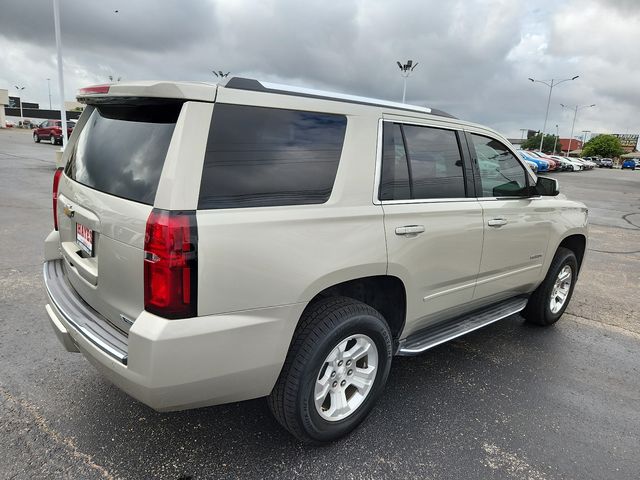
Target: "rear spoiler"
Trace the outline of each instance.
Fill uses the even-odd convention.
[[[125,97],[142,98],[157,98],[186,101],[191,100],[209,102],[214,102],[217,94],[217,85],[201,82],[170,82],[149,81],[145,82],[136,82],[92,85],[80,89],[77,94],[77,101],[83,103],[110,103],[105,99],[116,97],[121,98]]]

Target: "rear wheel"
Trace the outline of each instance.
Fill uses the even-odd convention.
[[[33,139],[35,143],[40,143],[40,138],[38,134],[36,133],[33,134]]]
[[[561,247],[557,251],[546,276],[543,282],[533,293],[523,313],[524,318],[530,323],[545,326],[555,323],[563,314],[571,298],[577,277],[578,267],[576,256],[571,250]]]
[[[295,333],[290,350],[279,378],[267,401],[276,419],[291,433],[299,439],[308,443],[318,443],[332,441],[347,434],[367,417],[383,389],[390,369],[392,353],[392,338],[388,325],[379,312],[364,303],[345,297],[331,297],[319,301],[307,308]]]

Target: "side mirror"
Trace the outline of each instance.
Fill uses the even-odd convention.
[[[556,179],[547,177],[539,176],[537,178],[537,182],[534,188],[537,195],[544,196],[556,196],[560,193],[559,188],[559,184]]]

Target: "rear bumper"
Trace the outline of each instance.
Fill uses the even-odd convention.
[[[264,396],[270,393],[283,365],[295,327],[306,304],[297,304],[247,311],[177,320],[167,320],[143,311],[134,323],[127,335],[120,331],[120,338],[99,322],[108,322],[83,301],[65,280],[61,260],[45,262],[45,283],[50,302],[46,307],[49,319],[56,334],[67,350],[81,352],[95,367],[115,384],[136,399],[159,411],[178,410],[243,400]],[[51,273],[54,268],[58,269],[54,280]]]

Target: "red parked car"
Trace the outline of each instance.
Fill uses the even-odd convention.
[[[33,130],[33,136],[34,142],[38,143],[42,140],[47,140],[51,142],[51,144],[58,144],[62,145],[63,141],[63,136],[61,127],[62,123],[61,120],[46,120]],[[67,136],[70,136],[76,123],[72,121],[67,121]]]

